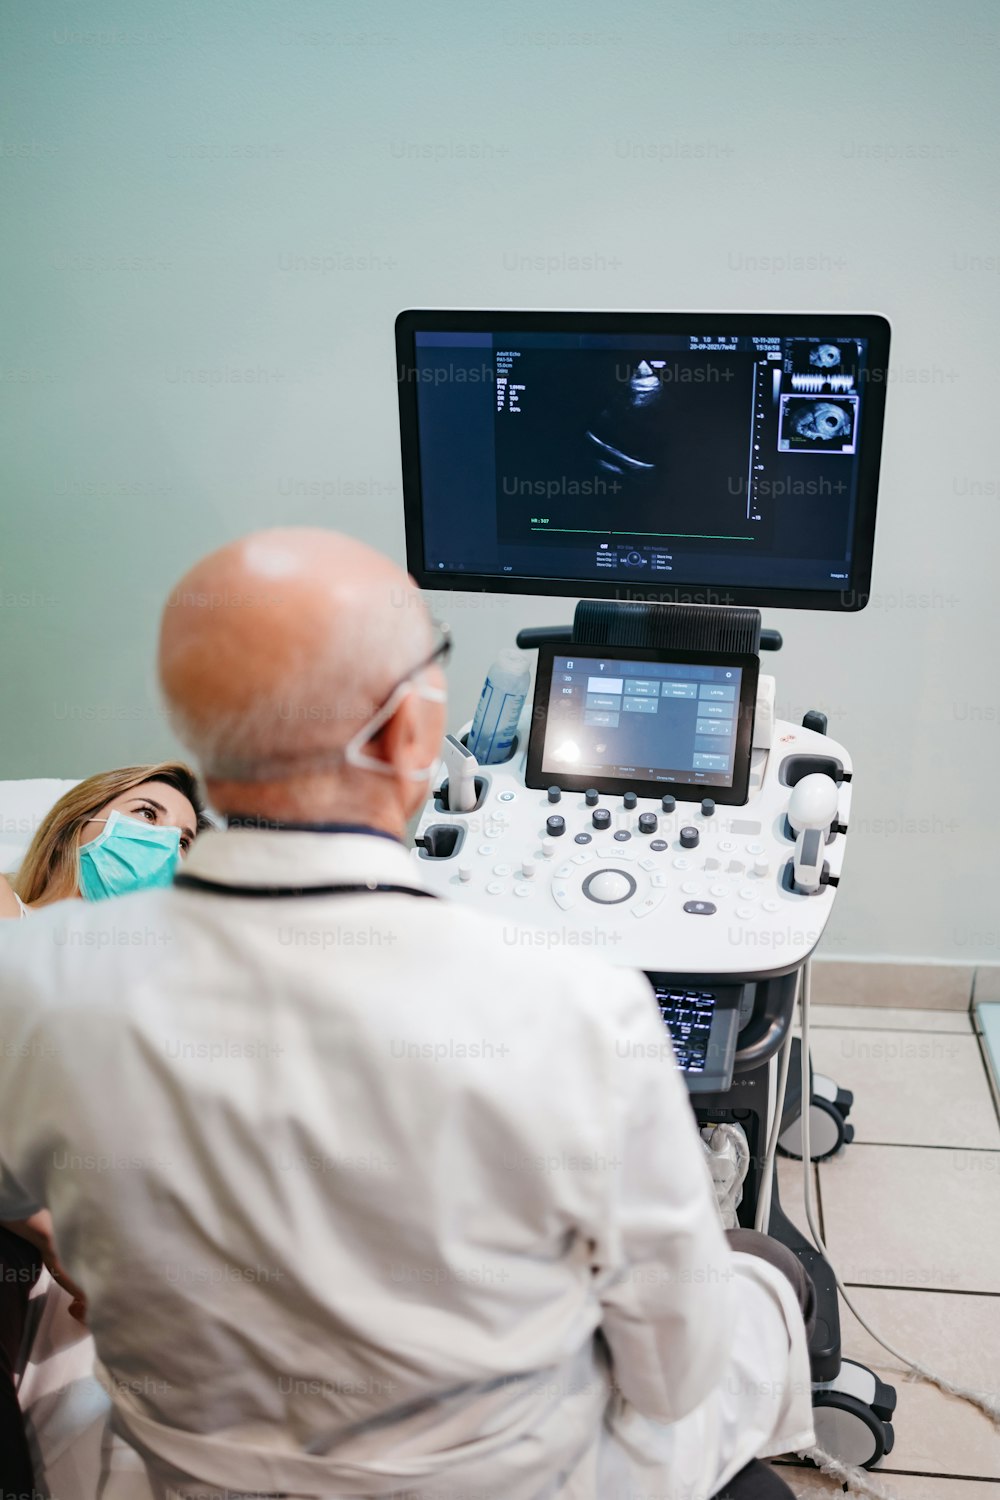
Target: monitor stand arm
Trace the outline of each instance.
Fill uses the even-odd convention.
[[[759,612],[753,609],[722,606],[666,605],[632,602],[580,600],[573,624],[525,628],[518,632],[516,643],[519,648],[530,651],[543,644],[567,644],[624,645],[711,650],[734,649],[755,654],[763,650],[778,651],[783,643],[780,631],[761,628]]]

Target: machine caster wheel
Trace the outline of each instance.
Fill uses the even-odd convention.
[[[845,1121],[853,1102],[853,1093],[840,1089],[835,1082],[824,1075],[814,1074],[810,1121],[810,1140],[811,1160],[816,1161],[827,1159],[853,1140],[854,1128]],[[802,1155],[802,1139],[801,1116],[797,1116],[779,1137],[778,1148],[782,1155],[800,1160]]]
[[[845,1359],[835,1380],[815,1385],[813,1393],[814,1421],[817,1445],[843,1464],[870,1469],[893,1450],[894,1431],[890,1421],[896,1402],[895,1389],[882,1383],[867,1367]]]

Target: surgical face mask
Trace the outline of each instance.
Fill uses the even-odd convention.
[[[346,761],[357,768],[388,775],[403,774],[408,779],[415,782],[425,782],[430,778],[438,761],[438,755],[425,767],[411,769],[403,773],[398,773],[384,761],[364,753],[363,747],[371,741],[395,713],[406,696],[412,692],[429,702],[442,703],[448,701],[445,690],[428,685],[405,681],[400,683],[376,714],[353,735],[344,748],[343,754]]]
[[[106,819],[91,820],[105,823],[104,830],[93,840],[81,846],[79,853],[79,883],[82,896],[87,900],[96,901],[142,889],[171,885],[179,858],[180,830],[175,827],[162,827],[128,817],[113,809]]]

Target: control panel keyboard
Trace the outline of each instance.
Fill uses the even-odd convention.
[[[693,1074],[704,1073],[715,1006],[715,998],[711,993],[688,990],[658,990],[657,999],[661,1015],[670,1033],[678,1065],[682,1070]]]
[[[740,1026],[748,1018],[753,993],[741,985],[714,986],[709,989],[682,979],[676,982],[665,974],[648,973],[662,1019],[670,1034],[674,1055],[690,1093],[725,1092],[731,1086]]]
[[[467,813],[451,812],[441,794],[429,800],[417,831],[415,853],[423,880],[441,895],[489,910],[514,934],[528,928],[547,931],[552,946],[585,949],[616,963],[647,971],[701,977],[708,987],[732,978],[777,976],[795,969],[816,947],[829,916],[842,864],[851,796],[850,762],[844,749],[819,732],[777,720],[773,750],[752,750],[749,795],[743,806],[720,806],[709,796],[640,796],[635,792],[527,788],[523,750],[505,764],[480,768],[476,805]],[[832,823],[821,852],[828,879],[811,895],[795,890],[790,877],[795,838],[786,818],[794,782],[791,775],[829,768],[838,770]],[[520,725],[519,744],[528,743],[530,723]]]

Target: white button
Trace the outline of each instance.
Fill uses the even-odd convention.
[[[545,838],[542,843],[542,854],[544,859],[553,859],[557,851],[556,841],[550,838]]]
[[[650,871],[657,868],[657,861],[654,859],[649,857],[645,857],[638,861],[640,868],[646,871]]]
[[[768,899],[761,904],[764,911],[771,913],[777,912],[780,908],[780,902],[773,899]]]
[[[516,795],[513,791],[508,790],[499,793],[498,799],[502,802],[510,802],[514,800]]]
[[[636,854],[628,844],[619,842],[607,846],[597,851],[602,859],[633,861],[637,858]]]
[[[743,862],[738,860],[730,860],[727,866],[727,873],[734,874],[743,874],[745,871],[745,866]]]
[[[493,845],[487,843],[479,846],[478,851],[479,855],[488,856],[496,852]]]
[[[526,897],[531,895],[534,889],[530,884],[518,883],[513,886],[514,895],[517,897]]]
[[[565,862],[556,868],[554,874],[556,878],[564,880],[572,876],[574,871],[572,862]]]
[[[575,897],[571,890],[563,884],[554,884],[552,887],[552,895],[558,905],[565,910],[570,909],[574,904]]]
[[[461,882],[469,882],[472,877],[472,867],[467,865],[459,866],[459,878]]]
[[[754,908],[745,906],[735,908],[735,914],[738,919],[743,920],[750,920],[755,914]]]
[[[631,913],[637,917],[644,917],[657,908],[664,898],[664,893],[649,895],[630,907]]]
[[[625,898],[631,893],[632,883],[624,873],[611,870],[597,872],[590,880],[587,890],[588,898],[603,903],[614,903]]]
[[[669,878],[664,871],[656,871],[650,877],[650,883],[653,888],[666,888],[669,882]]]
[[[758,841],[747,844],[747,852],[753,855],[761,855],[766,853],[766,845]]]
[[[717,844],[718,851],[725,853],[730,853],[736,850],[738,846],[735,841],[728,839],[720,839]]]
[[[504,893],[506,888],[502,882],[498,881],[494,881],[486,884],[486,892],[491,895],[499,895]]]
[[[730,889],[727,885],[717,883],[710,886],[710,894],[716,897],[722,897],[726,896],[730,893]]]
[[[530,879],[534,877],[535,871],[535,865],[533,861],[526,860],[522,862],[521,873],[525,879]]]
[[[509,876],[512,872],[512,866],[505,864],[498,864],[493,867],[493,874],[499,877]]]
[[[691,867],[691,861],[685,857],[681,856],[673,859],[673,868],[683,870]]]
[[[739,889],[738,894],[741,899],[745,901],[753,901],[757,899],[759,891],[756,887],[744,886]]]
[[[483,832],[488,839],[497,839],[503,836],[505,829],[505,825],[498,822],[487,820],[484,824]]]
[[[572,864],[580,865],[591,861],[595,857],[590,849],[584,849],[573,856]]]
[[[759,877],[765,877],[769,874],[770,868],[770,863],[768,859],[764,858],[758,858],[754,861],[753,870],[754,874]]]
[[[697,881],[689,880],[682,883],[680,888],[683,893],[689,895],[697,895],[701,889],[700,885]]]

